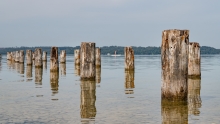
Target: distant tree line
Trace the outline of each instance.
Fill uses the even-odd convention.
[[[147,46],[149,47],[144,47],[138,46],[140,47],[132,46],[133,50],[134,48],[134,53],[137,55],[157,55],[161,53],[161,48],[159,47],[155,47]],[[25,53],[27,49],[31,49],[33,52],[35,49],[36,48],[40,48],[43,50],[41,51],[46,51],[49,55],[50,53],[51,47],[49,46],[40,46],[36,47],[14,47],[0,48],[0,54],[7,54],[7,52],[22,50],[24,50]],[[122,46],[104,46],[99,48],[101,48],[101,54],[104,55],[110,54],[114,54],[116,50],[117,55],[118,54],[124,54],[124,47]],[[220,49],[216,49],[212,47],[204,46],[202,46],[201,49],[201,54],[220,54]],[[69,54],[74,54],[74,50],[76,49],[80,49],[80,46],[75,46],[77,47],[58,47],[60,52],[60,50],[66,50],[66,53]]]

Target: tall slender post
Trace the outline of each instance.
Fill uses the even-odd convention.
[[[80,65],[80,51],[81,50],[77,49],[75,50],[74,51],[74,57],[75,65]]]
[[[100,48],[96,48],[96,67],[99,67],[100,69],[101,65],[101,49]]]
[[[60,63],[66,63],[66,51],[64,50],[63,49],[60,53]]]
[[[95,63],[95,43],[87,42],[83,42],[81,43],[80,56],[80,74],[81,80],[95,80],[96,71],[95,66],[96,68]]]
[[[161,95],[162,99],[166,99],[170,101],[176,101],[174,100],[180,101],[178,100],[187,102],[187,93],[188,83],[187,79],[188,73],[188,53],[189,35],[189,31],[187,30],[179,30],[173,29],[175,30],[166,30],[162,32],[162,37],[161,54],[161,58],[162,78]]]
[[[189,45],[189,49],[188,64],[188,76],[194,78],[201,78],[201,71],[200,60],[201,62],[200,55],[200,47],[199,43],[194,42],[190,42]]]
[[[35,67],[39,67],[42,68],[42,64],[43,66],[42,61],[42,50],[40,48],[36,48],[34,53],[35,59]]]
[[[26,64],[28,65],[32,65],[32,50],[26,50]]]
[[[20,53],[19,61],[20,63],[24,63],[24,51],[22,50],[20,50],[19,55]]]
[[[50,71],[59,71],[59,67],[58,56],[58,47],[53,47],[51,48],[50,59]]]
[[[47,52],[45,51],[43,51],[42,61],[43,59],[43,61],[47,61]]]
[[[128,71],[134,71],[134,66],[135,68],[134,63],[134,49],[133,51],[132,47],[126,47],[124,48],[125,60],[125,70]]]

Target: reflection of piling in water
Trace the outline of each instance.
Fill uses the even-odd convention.
[[[64,50],[63,49],[60,53],[60,63],[66,63],[66,51]]]
[[[134,92],[133,93],[133,88],[135,88],[134,81],[134,71],[125,71],[125,85],[126,91],[125,89],[125,94],[133,94]]]
[[[7,61],[7,65],[9,69],[13,69],[14,63],[14,61],[8,60]]]
[[[101,67],[96,67],[96,83],[100,83],[101,81]]]
[[[32,65],[32,50],[26,50],[26,64],[28,65]]]
[[[19,62],[19,59],[20,55],[19,51],[16,51],[15,54],[15,62]]]
[[[51,47],[50,60],[50,71],[59,71],[59,67],[58,56],[58,48],[56,47]]]
[[[19,72],[20,74],[24,74],[24,63],[19,63],[20,68],[19,66]]]
[[[200,96],[201,83],[201,79],[190,79],[189,77],[188,82],[188,102],[189,114],[199,115],[200,113],[199,109],[201,106],[201,101],[202,103]]]
[[[61,76],[62,75],[66,75],[66,63],[60,63]]]
[[[36,48],[34,53],[35,59],[35,67],[43,68],[42,67],[42,50],[40,48]]]
[[[101,65],[101,49],[100,48],[96,48],[96,53],[95,51],[96,57],[96,62],[95,60],[96,66],[97,67],[99,67],[100,69]]]
[[[54,94],[58,93],[58,91],[59,83],[58,85],[59,79],[59,72],[58,71],[54,71],[52,72],[51,70],[50,75],[50,81],[52,93]]]
[[[20,63],[24,63],[24,52],[25,51],[21,50],[19,52],[19,61]]]
[[[32,78],[32,65],[27,65],[26,68],[26,78]]]
[[[96,85],[95,81],[81,81],[81,103],[80,107],[81,111],[81,118],[95,118],[96,114],[96,108],[95,104],[96,100]]]
[[[80,56],[80,74],[81,80],[95,80],[96,71],[95,66],[96,68],[95,63],[95,43],[87,42],[83,42],[81,43]]]
[[[75,50],[74,51],[74,57],[75,65],[80,65],[80,51],[81,50],[77,49]]]
[[[20,73],[20,64],[17,62],[15,62],[15,68],[18,73]]]
[[[80,76],[80,65],[75,65],[75,70],[74,68],[75,74],[75,75]]]
[[[189,45],[189,49],[188,64],[188,77],[195,78],[201,78],[201,74],[200,63],[200,47],[199,43],[194,42],[190,42]]]
[[[47,70],[47,61],[43,61],[43,69]]]
[[[134,71],[134,67],[135,69],[134,64],[134,49],[133,51],[132,47],[126,47],[124,48],[125,60],[125,71]]]
[[[179,30],[173,29],[175,30],[167,30],[163,31],[162,35],[161,56],[162,79],[161,94],[162,99],[177,100],[187,101],[187,91],[188,86],[187,82],[188,70],[188,53],[189,35],[189,31],[187,30]]]
[[[45,51],[43,51],[42,61],[43,59],[43,61],[47,61],[47,52]]]
[[[42,85],[42,76],[43,72],[42,68],[36,68],[35,66],[35,83],[41,85]]]
[[[161,108],[162,124],[188,124],[188,111],[187,102],[176,102],[176,101],[174,102],[163,100],[162,99]]]

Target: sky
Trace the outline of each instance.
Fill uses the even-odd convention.
[[[160,46],[162,39],[162,31],[169,29],[186,29],[191,31],[189,36],[190,42],[199,42],[201,46],[210,46],[220,49],[220,42],[218,36],[220,33],[220,0],[187,0],[183,1],[175,0],[67,0],[63,1],[59,0],[0,0],[0,47],[41,46],[80,46],[81,42],[95,42],[97,47],[108,46],[140,46],[144,47],[151,46]]]

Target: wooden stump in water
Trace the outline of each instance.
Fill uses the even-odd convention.
[[[35,60],[35,54],[36,53],[32,52],[32,60]]]
[[[161,56],[162,79],[161,95],[162,99],[166,99],[172,101],[176,100],[187,101],[188,81],[187,82],[188,70],[188,53],[189,35],[189,31],[187,30],[179,30],[173,29],[175,30],[167,30],[163,31],[162,35]]]
[[[11,60],[10,61],[12,60],[12,56],[11,52],[7,52],[7,60]]]
[[[188,104],[189,114],[198,115],[200,114],[199,108],[201,108],[201,103],[202,103],[200,95],[201,85],[201,79],[197,78],[198,79],[192,78],[194,79],[189,78],[188,81]]]
[[[20,63],[24,63],[24,51],[22,50],[20,50],[19,55],[20,53],[19,61]]]
[[[59,67],[58,56],[58,48],[57,47],[53,47],[51,48],[50,59],[50,71],[59,71]]]
[[[81,43],[80,56],[80,74],[81,80],[95,80],[96,71],[95,60],[95,43],[87,42],[83,42]]]
[[[80,83],[81,91],[81,97],[80,95],[81,99],[80,110],[81,110],[80,115],[81,113],[81,118],[95,118],[96,114],[96,108],[95,104],[96,100],[96,85],[95,81],[82,81],[81,79],[81,85]]]
[[[101,65],[101,49],[100,48],[96,48],[96,53],[95,51],[96,57],[96,67],[99,67],[100,69]]]
[[[201,62],[200,55],[200,47],[199,43],[194,42],[190,42],[189,45],[189,49],[188,64],[188,76],[194,78],[201,78],[201,71],[200,60]]]
[[[134,49],[133,51],[132,47],[126,47],[124,48],[125,60],[125,71],[134,71],[135,66],[134,65]]]
[[[12,53],[11,51],[12,57],[12,61],[15,61],[16,56],[16,52],[14,50]]]
[[[43,61],[47,61],[47,52],[45,51],[43,51],[42,61],[43,59]]]
[[[66,51],[64,50],[63,49],[60,53],[60,63],[66,63]]]
[[[42,67],[42,50],[40,48],[36,48],[34,53],[35,59],[35,67],[43,68]]]
[[[77,49],[75,50],[74,51],[74,57],[75,65],[80,65],[80,51],[81,50]]]
[[[133,88],[135,88],[134,81],[134,71],[125,71],[125,87],[126,91],[125,89],[125,94],[133,94],[134,92],[133,93]]]
[[[20,56],[20,55],[19,51],[16,51],[15,54],[15,62],[19,62]]]
[[[26,64],[28,65],[32,65],[32,50],[26,50]]]

